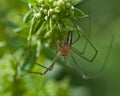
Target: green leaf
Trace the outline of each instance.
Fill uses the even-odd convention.
[[[23,22],[27,23],[28,22],[32,19],[33,15],[33,11],[31,10],[27,12],[23,18]]]
[[[21,69],[25,70],[29,70],[35,65],[33,65],[36,58],[36,46],[33,46],[32,48],[33,52],[32,50],[31,52],[29,47],[25,49],[24,49],[20,63]]]
[[[44,20],[39,20],[34,17],[32,20],[29,33],[28,40],[30,39],[31,35],[37,32],[41,26],[43,21]]]
[[[87,17],[87,16],[84,12],[77,8],[74,8],[74,15],[76,18],[80,18]]]
[[[36,33],[41,27],[44,21],[43,20],[39,20],[41,21],[38,21],[35,28],[33,33]]]

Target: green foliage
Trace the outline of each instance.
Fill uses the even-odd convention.
[[[17,66],[13,57],[11,57],[11,54],[6,53],[0,60],[0,80],[1,78],[0,83],[0,94],[2,94],[2,96],[16,96],[14,95],[21,96],[33,96],[33,95],[37,96],[41,95],[39,96],[63,96],[64,93],[67,96],[71,96],[71,92],[70,92],[71,90],[69,84],[69,80],[67,78],[61,81],[50,80],[46,81],[44,77],[40,76],[37,76],[29,74],[25,74],[21,76],[20,72],[19,72],[20,70],[23,71],[23,70],[19,69],[19,68],[18,64]],[[18,51],[15,55],[17,56],[17,59],[21,57],[21,52],[19,49]],[[27,63],[26,61],[25,63]]]
[[[86,16],[80,9],[74,8],[73,4],[74,5],[77,4],[81,1],[78,0],[74,1],[75,0],[70,1],[72,0],[37,0],[35,1],[31,1],[29,4],[29,10],[24,17],[24,22],[26,22],[30,21],[30,29],[28,39],[29,40],[33,37],[35,36],[37,40],[35,40],[41,42],[41,43],[43,47],[45,43],[49,45],[47,46],[52,46],[52,48],[55,44],[56,43],[53,41],[61,40],[59,41],[63,40],[64,37],[67,31],[68,33],[70,27],[72,26],[67,26],[65,20],[66,19],[73,20],[71,19],[81,18]],[[70,23],[72,23],[71,21]]]
[[[119,37],[120,33],[120,27],[119,29],[120,21],[120,11],[119,13],[120,5],[119,7],[120,1],[118,0],[85,0],[84,2],[80,3],[82,0],[38,0],[0,0],[0,7],[1,5],[0,12],[0,96],[120,96],[119,88],[120,89],[119,67],[120,67],[119,61],[120,51]],[[72,68],[63,68],[56,64],[53,70],[44,76],[29,73],[24,70],[27,69],[37,71],[44,71],[41,67],[34,65],[34,61],[38,61],[40,64],[49,65],[54,57],[54,50],[55,44],[58,39],[62,41],[67,31],[70,30],[74,31],[75,29],[71,21],[75,21],[75,24],[79,24],[79,18],[80,20],[80,24],[85,31],[90,31],[87,30],[88,26],[88,19],[80,19],[87,16],[85,13],[87,13],[90,7],[91,18],[92,16],[91,22],[92,34],[90,39],[96,47],[99,53],[96,61],[92,65],[82,61],[81,59],[77,59],[77,62],[79,62],[82,69],[89,73],[93,73],[98,72],[99,68],[103,63],[106,52],[109,46],[109,42],[108,38],[112,34],[116,34],[116,37],[111,55],[107,65],[104,71],[105,71],[103,75],[97,78],[90,80],[82,80],[75,70],[72,70]],[[59,7],[54,10],[51,2],[59,1],[55,7]],[[83,46],[82,38],[78,45],[75,46],[79,49]],[[30,40],[28,40],[28,35],[31,39],[32,37],[31,48],[28,44]],[[46,5],[45,7],[44,14],[40,9]],[[57,63],[64,64],[59,59]],[[43,6],[39,1],[44,2]],[[29,7],[26,5],[30,2]],[[93,52],[89,51],[89,55]],[[90,51],[89,47],[86,49]],[[93,70],[86,70],[90,68]],[[79,10],[82,9],[83,11]],[[77,8],[80,7],[80,9]],[[42,15],[39,14],[42,13]],[[42,18],[39,17],[42,16]]]
[[[13,2],[16,2],[14,6],[14,4],[10,6],[6,5],[7,6],[3,10],[7,11],[6,16],[2,16],[3,20],[1,20],[1,24],[3,27],[1,33],[3,37],[1,38],[0,47],[0,48],[5,50],[4,51],[1,55],[0,62],[0,94],[2,94],[2,96],[16,96],[14,95],[21,96],[64,96],[62,95],[68,96],[72,96],[69,79],[64,79],[61,81],[50,80],[46,81],[45,77],[40,77],[34,76],[30,74],[26,74],[25,70],[36,70],[35,66],[34,68],[34,63],[37,59],[37,61],[43,62],[44,58],[46,58],[42,55],[41,54],[39,58],[40,50],[45,47],[46,44],[51,44],[55,46],[56,45],[52,44],[56,40],[63,40],[64,36],[70,27],[70,26],[65,27],[67,24],[72,23],[70,20],[76,18],[80,17],[84,17],[86,15],[81,11],[80,11],[72,5],[74,5],[80,2],[78,1],[72,2],[68,0],[64,1],[63,0],[57,1],[41,0],[40,2],[36,1],[30,1],[31,5],[29,4],[30,9],[28,11],[27,10],[27,7],[23,5],[24,4],[19,1],[17,2],[13,0]],[[11,2],[5,1],[6,2],[0,1],[1,3],[5,3],[6,4]],[[22,18],[25,12],[26,11],[26,13],[23,19],[24,23],[22,22]],[[18,9],[15,9],[17,5],[19,6]],[[7,8],[10,7],[11,11]],[[30,45],[27,43],[31,43]],[[19,9],[19,14],[18,12]],[[29,34],[28,32],[29,29]]]

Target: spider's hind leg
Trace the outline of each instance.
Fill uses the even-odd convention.
[[[83,79],[90,79],[95,78],[101,75],[103,72],[108,61],[110,53],[112,48],[114,37],[112,35],[112,37],[108,50],[105,58],[101,69],[99,70],[100,71],[93,75],[87,75],[82,72],[81,69],[75,59],[73,55],[71,55],[71,57],[75,65],[76,70],[77,70],[80,75],[80,77],[81,75]]]

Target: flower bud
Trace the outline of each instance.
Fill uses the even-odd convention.
[[[46,9],[44,9],[44,14],[47,15],[48,14],[48,10]]]
[[[46,16],[43,18],[47,21],[48,20],[48,16]]]
[[[70,3],[66,3],[66,5],[65,5],[67,9],[70,9],[71,8],[71,4]]]
[[[52,15],[54,11],[55,10],[50,8],[48,11],[48,16]]]
[[[59,13],[60,12],[60,8],[59,7],[55,7],[55,12]]]
[[[35,18],[40,18],[41,16],[41,14],[40,13],[36,13],[34,14]]]
[[[60,7],[64,6],[65,3],[64,0],[58,0],[57,3],[58,6]]]

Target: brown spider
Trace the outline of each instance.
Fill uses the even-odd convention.
[[[87,41],[86,45],[83,50],[82,52],[81,52],[72,46],[72,44],[76,43],[77,41],[80,37],[80,33],[78,31],[77,34],[78,32],[78,37],[77,39],[73,41],[73,34],[70,30],[66,36],[65,42],[64,40],[62,43],[58,41],[57,40],[57,45],[56,54],[52,62],[49,67],[46,67],[40,64],[36,63],[34,63],[46,69],[44,72],[29,72],[32,73],[43,75],[47,73],[47,72],[52,70],[54,65],[56,61],[58,56],[60,55],[64,57],[65,62],[66,64],[66,59],[65,57],[70,53],[72,52],[71,51],[73,52],[82,58],[88,61],[89,62],[93,62],[95,58],[96,57],[98,52],[94,46],[85,35],[81,32],[81,36],[82,34],[83,36]],[[77,63],[74,56],[72,54],[70,54],[71,58],[73,61],[75,65],[75,67],[78,72],[82,77],[83,79],[87,79],[94,78],[102,74],[105,66],[108,60],[108,56],[109,56],[112,45],[113,40],[112,38],[111,42],[108,52],[105,59],[104,63],[102,67],[98,73],[92,76],[88,76],[83,73]],[[87,47],[87,43],[89,43],[92,47],[94,49],[95,53],[91,59],[86,58],[83,54],[84,54],[85,48]]]

